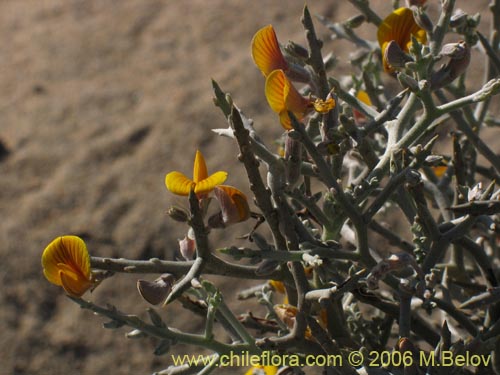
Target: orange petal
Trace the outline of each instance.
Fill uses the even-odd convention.
[[[302,97],[295,87],[290,82],[282,70],[276,70],[270,73],[266,79],[265,92],[266,98],[270,106],[275,112],[279,113],[281,125],[287,130],[292,129],[291,122],[289,117],[287,111],[291,111],[300,122],[312,107],[311,101],[303,97]]]
[[[275,280],[269,280],[269,282],[268,282],[274,290],[280,293],[285,294],[286,292],[283,282]]]
[[[208,177],[208,174],[206,165],[205,160],[202,154],[198,149],[196,152],[193,170],[193,181],[196,183],[205,179]]]
[[[265,77],[274,70],[279,69],[288,70],[288,65],[281,52],[275,32],[272,25],[268,25],[257,32],[254,36],[251,43],[252,49],[252,56],[255,63]]]
[[[183,174],[179,172],[174,171],[167,174],[165,178],[165,184],[168,190],[175,194],[180,195],[187,196],[195,184],[194,182],[188,178]]]
[[[294,113],[296,117],[300,120],[309,112],[312,107],[312,102],[308,99],[303,97],[293,85],[285,76],[284,96],[285,100],[285,105],[288,110]]]
[[[357,100],[358,99],[365,104],[371,106],[372,104],[371,100],[367,92],[363,90],[359,90],[356,95]]]
[[[250,216],[250,210],[246,196],[239,190],[231,186],[223,185],[219,185],[214,190],[216,196],[220,204],[223,218],[225,224],[231,224],[247,220]]]
[[[329,97],[327,100],[317,99],[313,102],[313,106],[316,112],[323,114],[327,114],[330,110],[334,109],[336,104],[333,98]]]
[[[272,110],[279,113],[286,110],[284,93],[287,79],[283,71],[281,70],[273,70],[267,77],[265,87],[265,95],[268,102]]]
[[[214,189],[218,185],[222,184],[227,178],[227,172],[219,171],[214,173],[208,177],[198,182],[195,186],[195,190],[194,190],[196,194],[204,194],[208,193]]]
[[[46,247],[42,255],[42,265],[44,274],[48,281],[56,285],[64,286],[61,277],[61,272],[80,282],[84,280],[90,284],[90,257],[84,241],[80,238],[76,236],[63,236],[55,239]]]
[[[80,297],[93,285],[91,281],[87,279],[79,277],[75,279],[73,276],[76,274],[72,273],[69,276],[65,271],[60,271],[60,277],[62,286],[67,293],[72,296]]]
[[[377,36],[382,53],[384,57],[384,52],[387,45],[391,40],[394,40],[404,52],[408,52],[409,48],[411,45],[411,35],[414,35],[417,40],[423,44],[427,42],[427,36],[425,31],[416,24],[411,9],[403,7],[394,11],[385,18],[378,28]],[[387,72],[392,70],[383,58],[384,68]]]

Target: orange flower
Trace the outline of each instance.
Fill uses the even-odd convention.
[[[266,98],[272,110],[279,114],[281,125],[288,130],[292,129],[290,117],[288,115],[288,111],[292,112],[299,121],[303,119],[311,110],[313,108],[313,104],[311,100],[300,95],[296,88],[294,87],[286,76],[283,70],[279,69],[270,73],[267,77],[265,87],[265,92]]]
[[[209,176],[208,175],[206,164],[203,156],[199,150],[197,150],[194,163],[193,172],[193,180],[190,179],[180,172],[174,171],[167,174],[165,178],[165,184],[168,190],[175,194],[180,195],[187,196],[193,188],[196,194],[201,195],[206,194],[213,190],[218,185],[222,184],[227,179],[227,172],[221,171],[216,172]]]
[[[42,256],[42,265],[44,274],[48,281],[58,286],[62,286],[67,293],[72,296],[79,297],[83,295],[94,284],[91,278],[90,259],[89,253],[83,240],[76,236],[63,236],[55,239],[44,249]]]
[[[233,224],[245,221],[250,217],[250,210],[246,196],[239,190],[231,186],[224,185],[220,185],[214,188],[214,193],[220,205],[221,211],[209,218],[209,225],[213,228],[223,228]]]
[[[390,41],[395,41],[404,52],[408,52],[411,45],[411,38],[412,34],[420,43],[427,43],[427,36],[425,30],[418,26],[414,19],[412,10],[408,8],[402,7],[394,11],[382,21],[378,29],[377,35],[383,58],[384,71],[388,72],[392,72],[393,70],[386,60],[384,54],[386,48]]]
[[[282,53],[274,30],[272,25],[268,25],[257,32],[254,36],[251,43],[253,60],[266,78],[273,70],[280,69],[286,72],[288,69],[288,65]]]

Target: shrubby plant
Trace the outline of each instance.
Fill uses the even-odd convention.
[[[257,31],[251,43],[252,57],[264,76],[266,100],[284,131],[280,151],[269,146],[270,141],[259,138],[252,121],[233,103],[233,99],[213,81],[215,101],[230,125],[213,131],[239,145],[238,159],[245,169],[256,210],[251,212],[248,198],[236,187],[223,185],[228,175],[222,170],[209,175],[203,154],[196,150],[192,179],[180,172],[167,173],[164,184],[171,193],[187,197],[189,209],[170,207],[168,216],[187,225],[178,249],[184,261],[111,259],[89,256],[84,242],[76,236],[57,237],[43,252],[42,261],[45,277],[61,287],[75,303],[109,319],[104,328],[130,327],[127,338],[157,337],[156,355],[166,354],[173,344],[182,343],[212,351],[205,364],[172,366],[156,374],[206,374],[218,368],[224,355],[296,355],[280,364],[252,363],[253,367],[236,371],[249,374],[288,374],[321,369],[325,374],[392,374],[497,373],[500,344],[499,230],[500,192],[496,186],[500,172],[500,156],[482,138],[485,127],[496,127],[500,122],[490,114],[491,98],[500,91],[500,63],[499,46],[500,4],[494,0],[491,5],[492,31],[490,39],[477,31],[480,15],[469,15],[455,7],[455,0],[441,0],[441,12],[435,20],[426,13],[426,1],[411,1],[382,17],[373,12],[367,0],[349,0],[360,13],[339,24],[318,16],[320,22],[331,31],[333,39],[346,39],[355,46],[350,77],[336,77],[334,55],[325,55],[307,6],[301,18],[308,46],[291,42],[281,45],[271,24]],[[122,273],[159,274],[159,278],[137,280],[138,293],[153,307],[148,308],[149,322],[111,306],[99,306],[81,297],[109,276],[117,277]],[[256,312],[235,316],[217,286],[204,278],[211,273],[239,280],[263,280],[259,285],[240,292],[239,298],[255,300]],[[205,316],[205,331],[199,334],[186,333],[166,325],[161,316],[169,304],[178,300],[189,313]],[[208,241],[213,230],[224,230],[232,238],[231,224],[248,222],[246,245],[214,249]],[[477,46],[485,60],[485,83],[473,93],[466,88],[472,46]],[[307,367],[303,360],[310,355],[340,358],[335,364]],[[437,129],[449,126],[450,152],[439,149]],[[377,41],[361,39],[356,31],[361,26],[377,30]],[[484,362],[445,362],[445,354],[457,358],[481,358]],[[395,93],[383,83],[391,80],[398,89]],[[222,327],[226,336],[214,332],[216,324]],[[261,304],[268,314],[258,316]],[[442,44],[448,34],[451,43]]]

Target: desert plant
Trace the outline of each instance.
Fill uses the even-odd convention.
[[[253,60],[265,78],[265,97],[276,114],[276,125],[284,128],[281,151],[272,149],[257,133],[252,122],[233,102],[232,97],[213,81],[215,101],[230,125],[213,131],[237,143],[257,210],[253,212],[246,196],[235,187],[224,185],[228,173],[221,171],[209,174],[202,152],[196,151],[192,179],[178,171],[166,174],[165,187],[172,193],[187,197],[189,209],[170,207],[169,217],[186,224],[186,233],[178,248],[185,261],[111,259],[90,256],[83,241],[76,236],[61,236],[49,244],[42,255],[43,272],[50,282],[62,286],[74,303],[110,319],[105,328],[131,327],[128,338],[157,337],[156,355],[166,354],[172,344],[183,343],[210,350],[213,354],[195,361],[175,364],[157,374],[209,373],[238,355],[250,374],[299,373],[321,369],[326,374],[385,374],[498,373],[500,320],[499,253],[500,190],[495,190],[500,173],[500,156],[484,141],[485,126],[491,135],[500,122],[489,112],[493,96],[500,92],[500,54],[500,3],[492,0],[492,35],[489,39],[476,30],[481,17],[455,9],[455,0],[442,0],[440,14],[435,21],[426,13],[425,1],[410,1],[383,18],[375,13],[367,0],[349,0],[360,13],[339,24],[318,16],[319,21],[330,30],[334,39],[346,39],[356,47],[350,77],[334,77],[336,60],[332,54],[325,57],[307,6],[301,18],[308,46],[291,42],[282,47],[271,24],[257,31],[251,43]],[[111,306],[101,306],[81,298],[84,293],[120,273],[159,274],[157,280],[137,280],[138,291],[148,304],[149,322]],[[253,299],[268,311],[261,318],[252,313],[235,316],[217,286],[203,277],[209,274],[263,282],[238,294],[243,299]],[[172,301],[179,301],[189,313],[205,316],[205,331],[199,334],[186,333],[165,324],[161,315]],[[213,249],[208,239],[214,230],[231,231],[231,224],[248,222],[247,245]],[[467,89],[467,70],[474,45],[479,45],[486,66],[484,85],[474,93]],[[377,42],[358,37],[357,28],[363,25],[377,29]],[[436,130],[447,126],[450,151],[445,152]],[[216,324],[222,326],[226,336],[214,332]],[[218,212],[210,214],[209,205],[218,204]],[[453,41],[443,44],[446,35]]]

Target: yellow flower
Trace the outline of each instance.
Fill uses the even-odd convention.
[[[273,70],[280,69],[286,72],[288,69],[288,65],[282,53],[274,30],[272,25],[268,25],[257,32],[254,36],[251,43],[253,60],[266,78]]]
[[[294,87],[286,76],[283,70],[279,69],[271,72],[267,77],[265,87],[265,92],[266,98],[272,110],[279,114],[281,126],[288,130],[292,129],[291,120],[288,114],[288,111],[292,112],[300,122],[310,111],[314,107],[311,100],[300,95],[296,88]]]
[[[278,372],[278,367],[274,366],[266,366],[258,365],[250,368],[244,375],[274,375]]]
[[[90,257],[84,241],[80,238],[76,236],[63,236],[55,239],[44,249],[42,256],[42,265],[44,274],[48,281],[58,286],[62,286],[67,293],[72,296],[79,297],[83,295],[93,284],[91,277],[90,261]]]
[[[165,184],[168,190],[175,194],[180,195],[187,196],[193,188],[196,194],[201,195],[206,194],[213,190],[218,185],[222,184],[227,179],[227,172],[221,171],[216,172],[209,176],[208,175],[206,164],[203,156],[199,150],[197,150],[194,163],[193,172],[193,180],[190,179],[180,172],[174,171],[167,174],[165,178]]]
[[[408,52],[411,45],[411,35],[413,35],[419,42],[423,44],[427,42],[427,36],[425,30],[418,26],[414,19],[412,10],[408,8],[402,7],[394,11],[382,21],[378,29],[377,35],[383,58],[384,71],[388,72],[392,72],[393,70],[385,59],[384,53],[387,46],[391,41],[395,41],[404,52]]]

